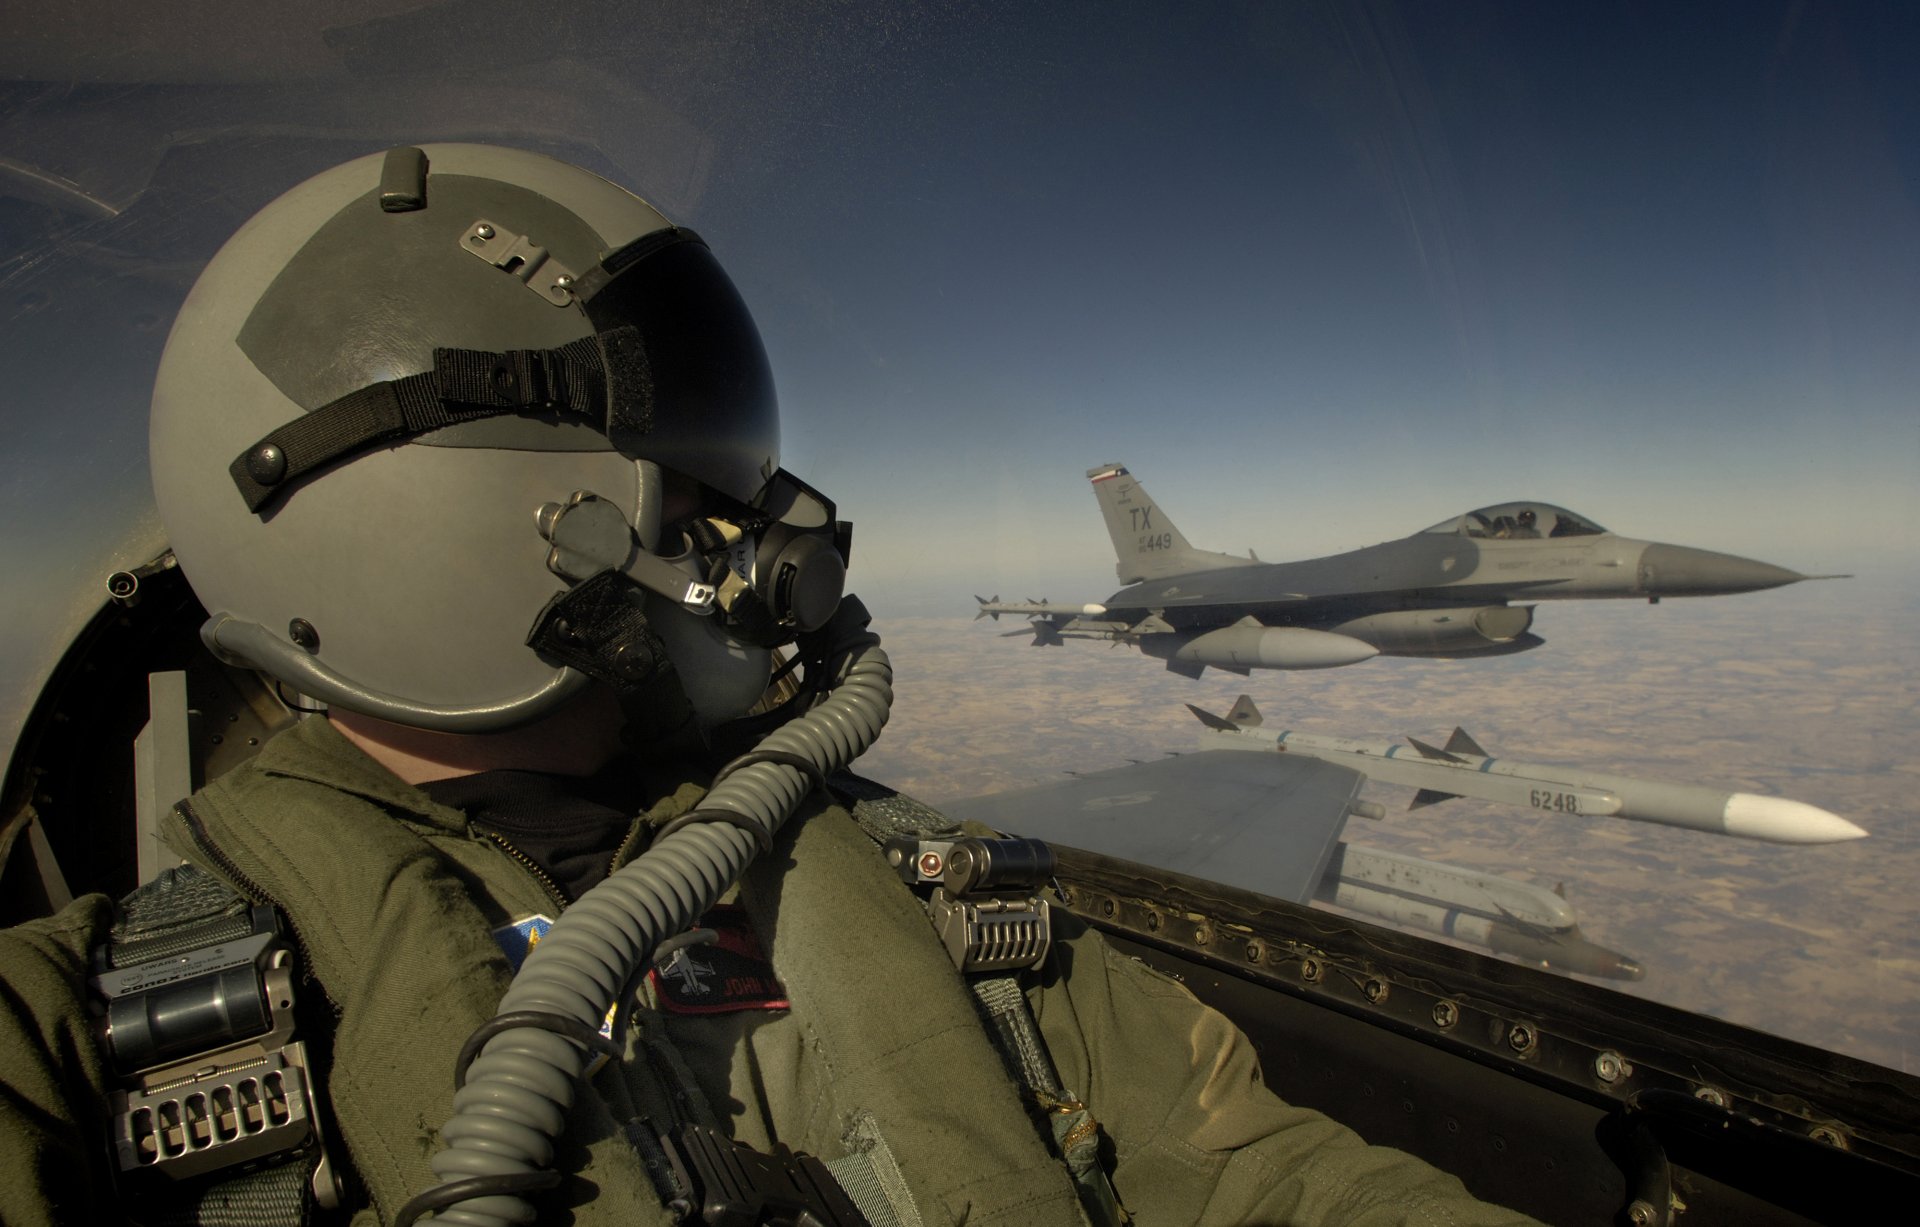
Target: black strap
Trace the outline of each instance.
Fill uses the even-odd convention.
[[[386,444],[407,440],[457,423],[516,413],[556,411],[604,426],[606,399],[606,377],[598,335],[590,335],[555,349],[490,351],[436,348],[434,370],[371,385],[337,399],[275,429],[235,458],[228,470],[250,511],[259,512],[311,472]]]

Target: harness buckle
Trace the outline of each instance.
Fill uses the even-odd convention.
[[[886,841],[886,860],[909,885],[934,887],[926,901],[927,913],[956,967],[963,973],[1012,971],[1040,965],[1051,946],[1051,909],[1041,890],[1053,874],[1054,856],[1042,840],[968,837],[935,839],[898,837]]]
[[[764,1224],[803,1224],[809,1227],[869,1227],[869,1222],[824,1164],[817,1158],[776,1143],[770,1155],[736,1142],[713,1129],[691,1123],[678,1126],[661,1137],[678,1194],[667,1203],[681,1222],[701,1223],[709,1227],[760,1227]]]
[[[318,1157],[310,1182],[316,1203],[337,1208],[343,1190],[329,1160],[306,1047],[294,1038],[293,956],[271,908],[253,907],[248,934],[131,967],[99,972],[91,984],[106,1004],[105,1049],[124,1082],[109,1092],[115,1160],[122,1178],[177,1184],[219,1172],[224,1178],[305,1157]]]

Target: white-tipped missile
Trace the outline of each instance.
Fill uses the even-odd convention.
[[[1002,602],[997,595],[993,599],[975,595],[979,607],[974,618],[992,617],[996,622],[1001,614],[1071,618],[1085,617],[1096,618],[1104,616],[1107,612],[1106,606],[1098,604],[1059,604],[1046,601]]]
[[[1618,817],[1784,844],[1823,844],[1866,837],[1867,831],[1838,815],[1803,802],[1698,786],[1490,757],[1460,728],[1442,749],[1409,738],[1407,744],[1372,743],[1286,730],[1262,730],[1250,700],[1243,695],[1231,721],[1188,705],[1209,729],[1202,736],[1203,747],[1290,752],[1355,768],[1374,780],[1418,789],[1413,806],[1464,796],[1558,813]]]

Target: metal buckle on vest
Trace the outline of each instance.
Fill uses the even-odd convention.
[[[1017,970],[1036,966],[1045,959],[1051,940],[1050,906],[1047,900],[1036,895],[995,895],[984,898],[950,898],[943,887],[936,887],[927,904],[929,915],[956,967],[963,973]]]
[[[1053,873],[1054,858],[1051,850],[1043,841],[1014,838],[920,839],[900,836],[888,841],[884,849],[889,864],[912,886],[935,884],[926,905],[931,920],[956,967],[963,973],[1012,971],[1038,966],[1045,959],[1051,944],[1051,906],[1041,892]]]
[[[812,1155],[776,1143],[770,1155],[740,1144],[715,1130],[690,1123],[681,1125],[661,1137],[676,1188],[667,1205],[681,1220],[716,1227],[754,1227],[761,1224],[806,1224],[812,1227],[869,1227],[869,1222],[824,1164]]]
[[[283,940],[271,908],[254,908],[248,936],[93,977],[94,988],[106,1000],[106,1048],[127,1081],[110,1092],[114,1145],[119,1173],[130,1180],[192,1181],[214,1172],[226,1179],[243,1172],[318,1155],[310,1182],[316,1202],[327,1209],[339,1206],[342,1188],[329,1160],[304,1043],[294,1040],[292,953]]]

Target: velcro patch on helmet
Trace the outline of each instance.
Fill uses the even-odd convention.
[[[635,454],[655,425],[655,387],[644,336],[638,328],[628,325],[608,329],[596,336],[601,347],[603,368],[607,372],[608,436],[618,446],[624,445],[629,454]]]
[[[666,965],[648,972],[661,1009],[677,1014],[715,1014],[751,1010],[783,1010],[791,1007],[785,992],[763,952],[744,910],[736,905],[717,905],[701,920],[700,927],[713,930],[718,936],[713,943],[683,946]]]
[[[526,642],[545,658],[576,669],[623,692],[635,691],[674,669],[662,641],[649,625],[644,611],[642,590],[624,575],[609,568],[551,599],[536,619]]]

